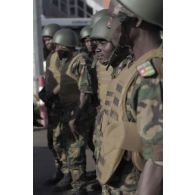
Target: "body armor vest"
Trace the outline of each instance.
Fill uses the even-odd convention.
[[[111,66],[110,66],[108,70],[106,70],[106,66],[102,64],[98,61],[96,65],[96,69],[98,81],[98,94],[100,101],[100,105],[103,106],[103,103],[105,99],[107,90],[108,83],[110,82],[113,69]]]
[[[61,75],[60,90],[59,95],[61,103],[66,105],[67,104],[74,103],[78,101],[79,100],[79,96],[80,92],[79,93],[77,82],[66,73],[68,68],[69,68],[70,62],[72,60],[65,61],[67,62],[62,63],[61,71]]]
[[[52,92],[55,87],[60,83],[60,74],[59,65],[60,67],[58,54],[57,52],[53,52],[48,56],[47,60],[47,64],[45,78],[45,87],[47,92]]]
[[[132,87],[135,81],[138,76],[137,66],[142,64],[149,60],[156,58],[162,58],[162,49],[155,49],[145,54],[131,65],[130,68],[127,66],[123,69],[118,77],[110,82],[107,92],[104,107],[104,113],[102,121],[102,144],[100,150],[100,156],[97,162],[97,176],[100,183],[105,184],[110,178],[113,174],[117,168],[126,150],[130,153],[133,164],[141,171],[143,168],[145,163],[141,156],[142,148],[140,136],[139,136],[136,123],[136,117],[134,113],[131,113],[135,120],[135,122],[129,122],[126,112],[126,101],[127,93],[130,87]]]

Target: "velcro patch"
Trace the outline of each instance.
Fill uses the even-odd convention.
[[[155,70],[152,65],[149,61],[146,62],[138,66],[137,69],[139,73],[142,77],[150,76],[154,75],[156,71]]]

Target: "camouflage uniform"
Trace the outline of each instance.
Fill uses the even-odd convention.
[[[108,103],[107,108],[110,107],[110,111],[105,109],[103,118],[109,115],[110,119],[108,121],[107,126],[113,121],[131,124],[132,123],[136,125],[136,130],[141,143],[141,149],[139,153],[143,162],[146,160],[151,159],[155,161],[162,161],[162,73],[162,49],[155,49],[157,50],[152,50],[145,54],[132,64],[134,65],[124,67],[122,71],[117,76],[113,93],[113,97],[112,101]],[[137,160],[140,160],[133,157],[136,152],[123,149],[120,150],[123,151],[120,162],[112,175],[103,187],[102,195],[116,195],[121,194],[128,195],[132,195],[136,194],[136,190],[140,175],[141,167]],[[98,161],[97,170],[98,177],[100,178],[102,173],[99,169],[99,164],[103,166],[105,159],[102,155],[104,141],[103,137],[106,132],[107,131],[100,126],[100,131],[102,134],[99,150],[97,157]],[[124,86],[120,86],[120,81],[124,80],[124,76],[129,74],[133,71],[132,67],[135,67],[135,74],[132,75],[131,82],[126,85],[128,91],[124,92]],[[121,99],[117,99],[117,91],[120,91],[119,98],[121,93],[124,95],[124,105],[125,113],[121,113],[117,112],[117,106],[121,107]],[[107,96],[110,95],[109,91],[108,89]],[[131,78],[127,79],[127,83]]]
[[[98,104],[97,94],[96,77],[94,70],[92,66],[92,57],[89,56],[88,53],[84,52],[80,54],[82,54],[83,61],[83,65],[82,62],[80,66],[81,66],[80,77],[78,82],[78,86],[81,92],[90,94],[88,101],[86,104],[85,110],[83,114],[86,116],[83,116],[83,125],[85,133],[85,141],[88,146],[93,153],[94,151],[94,145],[92,141],[93,134],[95,122],[95,118],[97,113],[96,107]]]
[[[52,106],[47,107],[48,117],[47,137],[48,141],[48,146],[49,148],[52,152],[54,156],[55,160],[55,165],[58,171],[59,169],[60,171],[61,163],[59,157],[58,150],[55,150],[55,145],[60,143],[59,142],[58,139],[56,142],[56,136],[57,138],[59,133],[57,127],[59,122],[60,114],[60,110],[58,109],[59,99],[56,97],[52,105]],[[47,59],[46,64],[45,84],[45,88],[47,93],[51,93],[56,86],[60,83],[60,78],[59,61],[57,52],[51,52]]]
[[[70,113],[76,104],[77,100],[75,96],[78,96],[78,92],[76,90],[76,83],[72,82],[72,83],[65,77],[67,79],[64,79],[65,74],[65,70],[68,65],[67,59],[60,60],[58,57],[58,61],[60,73],[60,83],[59,100],[55,105],[54,109],[56,113],[56,124],[54,129],[53,130],[53,147],[57,154],[57,158],[59,159],[60,163],[60,168],[61,172],[65,175],[69,174],[68,159],[67,153],[66,153],[64,148],[65,146],[64,139],[66,135],[66,131],[64,130],[63,130],[65,126],[65,121],[67,121],[70,116]],[[68,85],[74,86],[73,89],[72,93],[67,94],[65,94],[66,88],[68,88]],[[69,101],[73,98],[73,102]],[[74,96],[74,97],[71,96],[75,95]]]
[[[107,72],[107,79],[109,76],[109,80],[107,80],[107,86],[104,86],[104,90],[106,90],[102,95],[98,94],[98,95],[100,99],[101,105],[98,110],[98,113],[96,118],[95,127],[93,138],[93,142],[95,146],[95,158],[98,158],[99,154],[99,153],[101,142],[102,133],[101,128],[102,119],[104,112],[104,106],[107,90],[108,87],[111,82],[111,80],[116,78],[127,64],[128,63],[133,60],[130,54],[126,59],[121,62],[120,65],[114,68],[111,67],[113,66],[110,66]],[[98,80],[99,87],[101,85],[100,80]],[[105,65],[101,65],[104,66],[105,72],[107,67]],[[98,65],[100,66],[101,64],[99,63]],[[100,93],[100,90],[99,91]]]
[[[105,100],[107,89],[107,87],[110,81],[113,76],[113,69],[111,65],[107,71],[106,69],[106,65],[101,64],[98,60],[96,64],[96,69],[98,81],[98,97],[100,101],[100,105],[97,110],[98,110],[97,116],[96,117],[93,138],[93,142],[95,146],[95,148],[94,155],[96,159],[97,157],[98,149],[100,144],[101,130],[100,132],[101,123],[103,112],[103,105]]]
[[[96,70],[92,65],[92,60],[88,54],[89,53],[83,52],[81,54],[80,60],[79,58],[74,64],[73,62],[72,71],[75,75],[79,76],[78,82],[78,86],[81,92],[90,94],[90,95],[87,102],[86,103],[83,114],[82,115],[82,124],[83,132],[85,132],[85,142],[93,153],[94,153],[95,148],[92,140],[94,131],[95,121],[96,116],[97,112],[96,108],[99,104],[99,102],[97,96],[97,85]]]
[[[86,170],[86,164],[85,151],[86,143],[88,142],[89,134],[91,129],[90,126],[95,115],[96,114],[94,109],[91,105],[91,99],[90,97],[87,103],[87,106],[84,106],[82,115],[79,119],[77,125],[79,129],[77,131],[78,133],[73,136],[72,133],[67,137],[66,135],[64,140],[65,148],[65,153],[67,154],[68,162],[68,166],[72,176],[72,185],[74,190],[78,190],[83,183],[81,179]],[[91,61],[86,54],[82,53],[76,55],[69,63],[67,71],[66,69],[66,74],[73,79],[77,83],[79,91],[85,93],[92,94],[93,92],[91,80],[91,76],[87,67],[91,65]],[[70,116],[64,117],[64,122],[63,126],[66,132],[71,132],[68,123],[67,122],[72,118],[74,114],[74,110],[78,107],[78,100],[72,109]],[[66,114],[67,116],[67,107],[66,109]]]

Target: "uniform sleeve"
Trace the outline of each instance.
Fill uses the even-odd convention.
[[[136,117],[135,119],[137,124],[138,131],[142,141],[143,147],[143,156],[145,160],[151,159],[155,161],[162,161],[162,154],[163,132],[163,123],[162,90],[162,84],[159,78],[142,78],[131,93],[129,93],[131,101],[127,101],[127,113],[133,113],[132,115]]]
[[[76,61],[72,64],[71,68],[71,72],[74,76],[78,78],[79,76],[80,78],[81,70],[81,66],[78,58],[77,60],[74,60]]]
[[[81,70],[80,76],[78,82],[78,86],[80,91],[84,93],[93,93],[92,86],[92,80],[91,76],[87,67],[87,65],[82,65]]]
[[[71,70],[70,70],[72,74],[73,74],[76,79],[77,77],[77,82],[79,90],[84,93],[92,93],[92,80],[91,76],[87,67],[87,64],[84,62],[86,62],[83,57],[79,57],[81,58],[77,58],[73,64],[71,66]]]

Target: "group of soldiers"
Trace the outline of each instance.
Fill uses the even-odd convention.
[[[49,185],[54,185],[54,191],[67,191],[73,195],[87,194],[86,185],[91,178],[95,177],[96,187],[101,189],[102,195],[162,195],[163,170],[162,153],[163,133],[162,129],[163,91],[163,73],[162,69],[163,59],[161,34],[163,30],[163,0],[111,0],[109,8],[98,11],[91,19],[91,24],[81,29],[80,38],[82,49],[78,52],[79,39],[74,31],[68,28],[63,28],[56,24],[50,24],[44,27],[42,34],[45,47],[50,51],[47,58],[44,90],[39,93],[39,97],[44,101],[48,112],[48,147],[52,152],[55,159],[56,173],[54,177],[45,182]],[[87,146],[92,150],[96,168],[96,175],[86,173],[86,157],[85,152]]]

